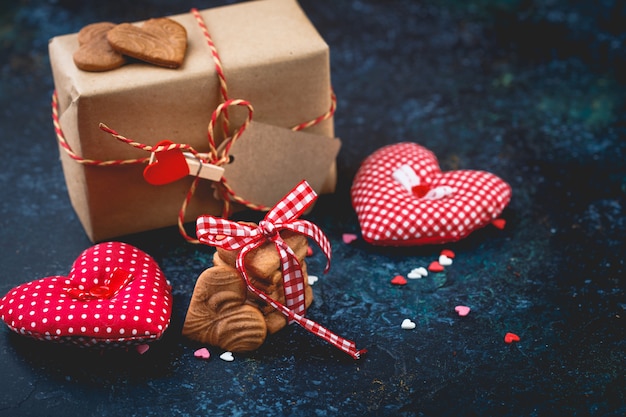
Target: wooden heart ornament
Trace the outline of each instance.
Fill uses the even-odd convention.
[[[107,242],[93,246],[82,253],[75,261],[68,276],[51,276],[23,284],[9,291],[0,301],[0,317],[13,332],[36,339],[73,344],[81,346],[103,346],[116,347],[147,343],[159,339],[169,326],[172,306],[171,288],[154,259],[140,250],[128,244],[117,242]]]
[[[497,218],[511,199],[511,186],[495,175],[485,171],[463,170],[441,172],[436,156],[429,150],[415,143],[405,142],[383,147],[365,159],[355,176],[351,189],[351,200],[359,221],[364,240],[376,245],[404,246],[442,243],[456,241],[465,237],[475,230],[484,227]]]

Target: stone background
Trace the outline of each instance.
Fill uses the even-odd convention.
[[[327,1],[301,0],[301,4],[331,48],[333,86],[338,96],[336,130],[344,145],[338,157],[339,181],[336,194],[322,196],[309,218],[324,230],[334,247],[331,271],[322,276],[324,262],[319,251],[309,261],[309,269],[321,275],[308,316],[370,351],[357,362],[293,325],[271,337],[260,350],[229,363],[216,359],[220,351],[212,347],[213,359],[205,363],[193,358],[197,346],[179,334],[196,277],[210,264],[213,249],[186,244],[174,227],[121,238],[155,256],[173,286],[175,304],[171,326],[164,338],[141,357],[134,352],[96,352],[34,342],[12,334],[4,325],[0,331],[0,415],[5,416],[522,416],[622,416],[626,414],[625,268],[626,130],[626,8],[621,1],[526,0],[414,1],[351,0]],[[224,1],[148,0],[121,3],[86,0],[20,0],[0,5],[0,141],[1,169],[0,294],[35,278],[66,273],[76,256],[90,245],[69,203],[50,117],[50,99],[54,88],[46,49],[50,37],[75,32],[92,21],[133,21],[228,4]],[[513,198],[504,215],[508,225],[504,231],[489,227],[450,247],[458,256],[446,271],[398,288],[388,282],[395,275],[429,263],[442,247],[377,248],[358,240],[348,245],[342,242],[342,234],[360,232],[349,198],[349,187],[361,161],[380,146],[406,140],[418,142],[436,152],[443,170],[461,168],[489,170],[512,184]],[[456,304],[470,305],[473,311],[462,319],[453,311]],[[519,344],[505,344],[502,336],[509,331],[521,336]],[[407,316],[418,324],[413,331],[400,330],[400,324]],[[256,219],[257,213],[240,213],[239,218]]]

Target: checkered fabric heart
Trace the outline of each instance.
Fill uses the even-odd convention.
[[[172,300],[171,288],[154,259],[140,250],[130,245],[118,242],[108,242],[95,245],[83,252],[75,261],[68,276],[51,276],[23,284],[9,291],[0,301],[0,317],[13,332],[36,339],[73,344],[85,347],[92,346],[118,347],[144,343],[159,339],[170,323]]]
[[[511,199],[511,186],[495,175],[484,171],[462,170],[441,172],[436,156],[429,150],[415,143],[404,142],[383,147],[366,158],[360,167],[354,179],[351,190],[351,200],[359,221],[364,240],[375,245],[406,246],[428,244],[437,244],[456,241],[465,237],[475,230],[485,226],[498,217]]]

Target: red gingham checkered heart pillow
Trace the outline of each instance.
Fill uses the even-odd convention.
[[[37,339],[74,344],[81,346],[109,346],[114,347],[140,344],[159,339],[169,325],[172,305],[171,287],[153,258],[133,246],[118,242],[108,242],[95,245],[83,252],[75,261],[68,276],[51,276],[23,284],[9,291],[0,301],[0,316],[10,329],[19,334]]]
[[[434,244],[456,241],[465,237],[475,230],[487,225],[499,216],[511,199],[511,187],[497,176],[484,171],[462,170],[441,172],[437,159],[431,151],[415,143],[404,142],[383,147],[366,158],[357,172],[351,188],[352,203],[360,224],[364,240],[373,244],[399,246]]]

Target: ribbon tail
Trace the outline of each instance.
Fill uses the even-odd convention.
[[[299,314],[295,313],[286,306],[273,299],[252,285],[245,269],[243,265],[243,261],[248,251],[253,249],[253,247],[247,247],[241,251],[236,260],[236,265],[246,284],[247,288],[263,300],[287,317],[289,322],[296,322],[302,327],[318,337],[322,338],[336,347],[348,354],[355,359],[359,359],[367,350],[357,350],[354,342],[339,336],[313,321]]]
[[[326,272],[330,269],[331,255],[331,245],[326,236],[321,230],[321,229],[314,224],[306,220],[299,219],[283,225],[281,227],[306,236],[312,239],[320,248],[326,257],[327,263],[324,272]]]
[[[287,307],[296,314],[304,315],[306,311],[305,298],[305,292],[304,275],[300,264],[293,251],[283,240],[276,242],[276,247],[279,253],[281,261],[281,270],[283,277],[283,289]]]
[[[299,324],[308,331],[325,340],[349,355],[354,359],[359,359],[361,355],[367,353],[366,349],[357,350],[356,345],[353,341],[349,340],[337,335],[315,322],[305,317],[300,317],[293,320]]]
[[[270,298],[262,292],[251,288],[251,290],[261,298],[278,310],[282,312],[288,319],[290,323],[295,322],[309,332],[333,345],[344,352],[348,354],[354,359],[359,359],[361,355],[368,351],[365,349],[357,350],[356,345],[353,341],[344,338],[332,332],[314,321],[303,316],[295,313],[283,305]]]

